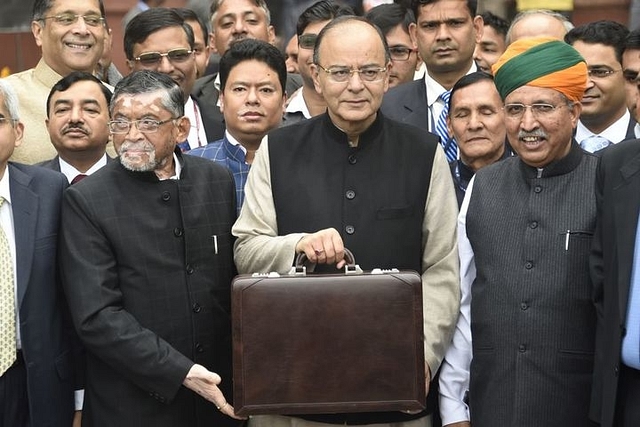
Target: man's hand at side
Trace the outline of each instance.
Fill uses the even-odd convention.
[[[207,400],[213,403],[221,412],[230,417],[241,420],[245,418],[236,416],[234,412],[234,408],[229,404],[221,391],[217,386],[222,381],[219,375],[206,369],[203,365],[194,364],[189,371],[183,383],[183,385],[200,395]]]

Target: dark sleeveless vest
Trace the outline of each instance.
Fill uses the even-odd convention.
[[[596,313],[592,301],[588,259],[596,219],[595,186],[596,157],[585,153],[574,143],[568,156],[539,171],[524,164],[519,158],[513,157],[482,169],[476,174],[467,215],[466,231],[474,252],[477,275],[472,287],[471,320],[473,355],[469,399],[473,427],[498,426],[589,426],[588,414],[594,346]]]
[[[272,189],[279,235],[302,232],[312,233],[332,226],[340,233],[346,247],[353,251],[357,263],[366,271],[376,267],[410,269],[421,272],[422,242],[422,225],[437,141],[436,137],[420,129],[393,121],[378,114],[376,120],[360,137],[358,147],[349,147],[347,135],[333,125],[327,114],[278,129],[269,134],[269,152]],[[398,422],[423,417],[427,412],[412,416],[399,412],[305,415],[305,419],[326,423],[351,425]],[[336,271],[333,266],[317,266],[316,271]]]

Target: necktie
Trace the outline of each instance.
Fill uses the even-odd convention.
[[[600,150],[605,148],[612,144],[611,142],[605,138],[598,135],[593,135],[581,141],[580,145],[584,150],[588,152],[593,153]]]
[[[16,336],[15,313],[15,296],[13,264],[8,239],[0,226],[0,375],[3,375],[13,364],[16,359]],[[0,196],[0,208],[6,199]]]
[[[83,179],[87,177],[87,175],[85,174],[79,174],[75,176],[71,182],[71,185],[75,184],[79,182]]]
[[[444,102],[445,106],[438,119],[435,130],[437,135],[440,136],[442,146],[443,146],[446,156],[448,162],[451,162],[457,159],[457,145],[454,139],[449,134],[446,121],[448,114],[450,94],[450,91],[446,91],[438,97]]]

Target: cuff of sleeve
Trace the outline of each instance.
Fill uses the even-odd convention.
[[[84,396],[84,389],[80,390],[75,390],[74,394],[75,410],[80,412],[83,408]]]
[[[468,406],[462,402],[445,396],[441,394],[439,399],[440,411],[442,421],[442,425],[446,425],[458,422],[468,421],[470,420]]]

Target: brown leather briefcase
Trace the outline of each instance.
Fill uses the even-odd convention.
[[[314,414],[425,409],[425,383],[421,276],[414,271],[378,270],[362,272],[351,255],[344,274],[307,274],[302,265],[305,257],[299,257],[290,274],[281,276],[274,273],[236,276],[232,285],[232,303],[234,406],[238,415],[277,414]]]

